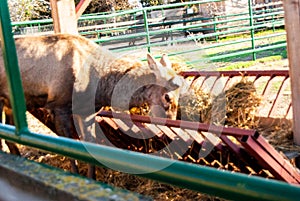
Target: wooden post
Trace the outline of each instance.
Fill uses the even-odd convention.
[[[291,83],[292,96],[293,118],[293,126],[294,140],[295,144],[300,145],[300,55],[300,34],[299,36],[300,30],[300,0],[284,0],[285,22],[285,28],[287,32],[287,47],[289,63],[289,68]]]
[[[57,33],[61,33],[78,34],[77,24],[77,20],[75,10],[75,5],[74,0],[50,0],[51,7],[52,11],[52,15],[54,27],[54,32]]]
[[[76,9],[76,17],[77,19],[81,16],[92,0],[79,0],[81,1],[77,4]]]

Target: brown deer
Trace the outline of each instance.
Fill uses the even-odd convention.
[[[183,77],[179,76],[171,69],[171,65],[166,55],[163,55],[159,63],[151,55],[147,54],[148,65],[143,65],[130,59],[116,59],[115,55],[84,37],[64,34],[58,34],[49,36],[34,36],[19,38],[15,40],[19,64],[27,109],[29,111],[36,111],[41,108],[51,114],[51,119],[53,124],[52,128],[58,135],[68,137],[74,137],[88,131],[88,129],[82,129],[82,124],[88,127],[86,119],[90,115],[94,115],[102,106],[111,106],[116,109],[128,109],[133,106],[137,107],[145,103],[149,105],[153,116],[167,117],[174,119],[176,118],[179,91],[184,83]],[[7,83],[3,61],[4,60],[0,59],[0,100],[7,109],[11,108]],[[76,120],[75,125],[73,121],[74,115]],[[84,123],[78,123],[78,119]],[[2,59],[2,51],[0,55]]]

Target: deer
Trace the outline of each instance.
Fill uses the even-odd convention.
[[[138,107],[146,102],[149,105],[152,117],[153,116],[175,119],[176,117],[179,95],[184,87],[185,83],[183,77],[179,76],[171,67],[171,63],[166,54],[163,54],[159,62],[151,54],[147,54],[147,66],[139,62],[134,62],[130,59],[123,59],[117,58],[115,54],[88,39],[78,35],[60,34],[54,34],[46,36],[28,36],[15,39],[15,43],[27,110],[36,114],[36,111],[41,110],[50,114],[51,124],[51,129],[59,136],[71,138],[81,138],[85,136],[85,132],[91,132],[88,128],[96,122],[90,121],[90,117],[92,117],[104,106],[110,106],[114,109],[127,109],[133,106]],[[0,109],[6,108],[6,114],[11,114],[11,106],[9,98],[9,92],[2,55],[0,51]],[[92,141],[92,134],[82,140]],[[75,165],[73,163],[72,168],[72,172],[77,172]]]

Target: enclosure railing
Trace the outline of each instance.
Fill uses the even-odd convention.
[[[81,142],[62,137],[55,137],[47,135],[42,135],[29,131],[25,116],[25,103],[21,80],[18,65],[15,45],[13,39],[10,18],[8,10],[7,1],[4,0],[0,2],[0,28],[1,46],[3,53],[10,92],[11,103],[13,110],[16,127],[12,126],[0,124],[0,137],[7,140],[60,154],[97,165],[110,164],[120,167],[120,169],[125,168],[131,172],[137,172],[141,171],[149,173],[139,175],[144,177],[164,182],[221,197],[228,199],[237,200],[297,200],[300,195],[300,187],[282,182],[255,177],[232,172],[222,171],[216,169],[158,157],[143,154],[109,147],[86,142]],[[157,171],[156,167],[163,164],[166,168]],[[94,153],[90,154],[91,150]]]
[[[158,50],[167,51],[169,55],[176,55],[191,58],[187,55],[192,54],[199,54],[186,62],[197,68],[202,61],[216,61],[222,59],[246,55],[252,55],[252,59],[255,60],[258,54],[269,50],[284,49],[286,46],[286,41],[284,28],[284,14],[282,2],[278,2],[261,5],[252,5],[250,0],[244,5],[244,9],[239,8],[237,9],[229,7],[222,1],[218,0],[207,0],[157,6],[102,14],[86,15],[81,17],[78,22],[80,35],[81,34],[104,46],[115,52],[127,52],[139,50],[154,51]],[[13,26],[15,34],[25,34],[25,32],[42,31],[46,34],[53,29],[51,20],[39,20],[41,21],[19,22],[14,22]],[[256,33],[263,30],[272,30],[265,35]],[[237,35],[243,35],[243,38],[237,39],[233,38]],[[232,37],[231,41],[225,40],[219,40],[228,37]],[[226,51],[218,51],[221,47],[226,48]],[[212,14],[208,8],[214,7]],[[183,48],[173,48],[178,46]]]

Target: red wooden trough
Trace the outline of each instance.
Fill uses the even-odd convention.
[[[173,120],[136,115],[130,115],[122,113],[115,113],[107,111],[100,111],[96,119],[100,126],[105,136],[97,136],[97,142],[101,144],[112,144],[117,147],[176,159],[214,167],[231,171],[238,171],[248,174],[266,177],[285,181],[289,183],[300,184],[300,175],[297,169],[295,168],[264,139],[259,133],[254,130],[249,130],[211,125],[202,123],[177,120]]]
[[[180,120],[174,120],[136,115],[130,115],[123,113],[117,113],[106,111],[100,111],[96,118],[103,132],[96,137],[98,143],[160,156],[209,166],[230,171],[242,172],[246,174],[260,176],[273,179],[281,180],[289,183],[300,184],[300,177],[299,170],[292,165],[285,157],[278,152],[255,130],[249,130],[237,128],[220,126]],[[288,90],[289,76],[288,71],[282,70],[278,71],[243,71],[245,72],[231,71],[218,72],[212,71],[200,71],[182,72],[182,75],[189,81],[191,85],[196,84],[202,87],[209,86],[209,90],[224,90],[232,85],[234,79],[241,79],[242,76],[246,76],[256,84],[259,88],[258,92],[266,99],[269,105],[266,118],[286,118],[290,115],[291,107],[290,99],[288,99],[288,106],[283,108],[278,104],[284,96],[289,95]],[[280,106],[281,114],[276,112]],[[222,81],[222,85],[217,83]],[[271,93],[273,97],[268,97]],[[276,87],[273,87],[275,82]]]

